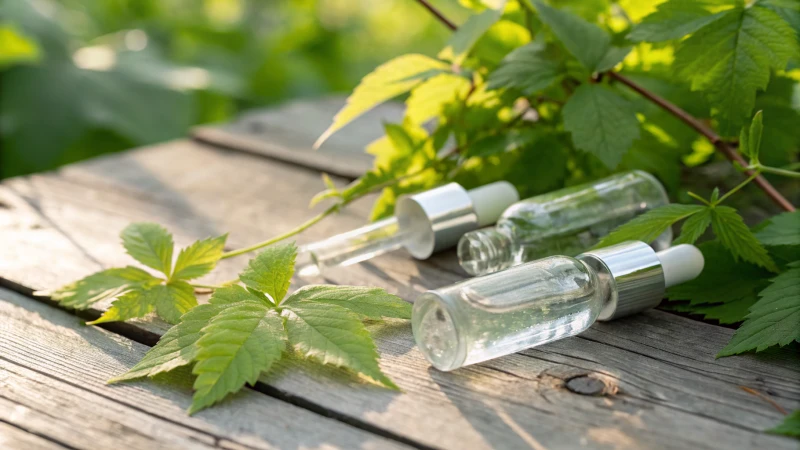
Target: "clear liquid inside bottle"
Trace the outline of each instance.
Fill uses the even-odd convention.
[[[591,247],[616,227],[651,209],[668,203],[668,197],[659,181],[646,172],[633,171],[614,175],[592,183],[567,188],[520,201],[506,210],[498,220],[496,226],[474,231],[464,235],[457,246],[460,265],[471,275],[487,274],[553,254],[576,255]],[[667,231],[652,244],[656,251],[668,247],[672,239],[671,229]]]
[[[316,276],[329,267],[351,265],[374,257],[381,254],[401,248],[409,237],[409,232],[401,232],[396,217],[390,217],[349,232],[334,236],[328,239],[300,247],[296,261],[297,273],[301,276]]]
[[[442,289],[425,293],[415,301],[412,319],[413,332],[419,348],[438,370],[449,370],[512,353],[582,332],[596,320],[611,291],[607,278],[580,261],[567,256],[554,256],[518,266],[487,277],[473,278]]]

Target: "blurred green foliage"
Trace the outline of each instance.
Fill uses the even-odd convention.
[[[53,168],[85,157],[184,136],[192,124],[226,120],[242,110],[298,97],[350,91],[364,74],[386,59],[412,50],[433,55],[446,40],[449,32],[429,17],[417,3],[406,0],[301,0],[295,1],[237,0],[0,0],[0,178]],[[442,6],[456,7],[455,0]]]

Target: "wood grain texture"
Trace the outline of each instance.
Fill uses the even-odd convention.
[[[422,446],[450,448],[742,448],[796,448],[795,440],[761,433],[783,418],[769,403],[739,388],[744,385],[767,395],[788,410],[800,406],[800,364],[795,353],[777,352],[769,357],[740,356],[715,360],[714,355],[732,335],[732,330],[690,320],[657,310],[634,317],[593,327],[583,335],[450,373],[434,371],[416,350],[407,323],[374,328],[384,370],[405,390],[400,394],[362,385],[344,376],[328,377],[329,371],[299,362],[284,363],[278,372],[264,379],[256,389],[361,427],[378,429]],[[178,142],[67,167],[56,174],[9,180],[0,192],[0,201],[9,206],[0,211],[0,249],[11,256],[0,255],[0,277],[34,289],[53,287],[106,266],[130,263],[118,243],[117,233],[131,220],[156,220],[175,232],[180,245],[199,237],[231,231],[230,247],[242,246],[289,229],[312,214],[303,205],[322,185],[316,172],[286,164],[183,142]],[[430,262],[414,262],[402,254],[382,256],[366,264],[333,271],[323,281],[344,284],[379,285],[410,300],[423,290],[444,285],[462,278],[443,257]],[[362,203],[312,229],[299,238],[302,243],[361,225],[369,204]],[[579,395],[566,388],[566,382],[576,377],[592,377],[605,385],[600,396]],[[229,279],[246,261],[242,258],[225,262],[207,281]],[[163,324],[152,320],[135,326],[155,332],[163,331]],[[222,406],[237,404],[237,397]]]
[[[34,436],[45,436],[47,442],[75,448],[119,448],[144,449],[169,448],[316,448],[324,446],[335,448],[400,448],[398,444],[248,389],[235,395],[235,400],[189,418],[184,412],[191,403],[191,377],[187,370],[160,378],[158,382],[138,381],[108,386],[106,380],[128,368],[143,356],[148,347],[98,328],[83,326],[80,320],[68,313],[4,289],[0,288],[0,420],[0,425],[9,424]],[[8,437],[23,443],[24,438],[15,433]],[[3,446],[3,448],[27,448],[23,446]]]
[[[42,437],[1,421],[0,422],[0,448],[9,449],[42,450],[65,449],[66,447]]]
[[[366,146],[383,135],[382,122],[402,122],[404,110],[402,104],[391,102],[380,105],[365,115],[358,118],[326,141],[318,151],[312,148],[315,141],[330,125],[333,117],[345,103],[345,96],[333,96],[319,100],[298,100],[274,107],[250,111],[230,123],[195,128],[191,136],[199,141],[218,146],[257,154],[307,167],[313,168],[335,175],[356,178],[371,168],[373,157],[363,151]]]

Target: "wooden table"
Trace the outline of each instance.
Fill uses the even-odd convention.
[[[33,290],[56,287],[102,268],[131,263],[119,243],[118,232],[131,221],[155,221],[175,232],[177,244],[230,231],[229,248],[238,248],[288,230],[314,213],[305,207],[313,194],[323,189],[320,168],[347,178],[370,164],[360,149],[380,132],[376,115],[345,129],[327,149],[313,154],[308,149],[342,101],[330,99],[320,102],[305,102],[251,115],[229,126],[197,130],[195,138],[125,152],[64,167],[56,172],[6,180],[0,187],[0,424],[0,448],[411,448],[675,448],[798,448],[797,440],[762,433],[782,420],[781,410],[800,408],[800,363],[796,355],[785,352],[714,359],[734,331],[657,310],[614,322],[596,325],[582,335],[446,374],[432,369],[416,349],[407,323],[373,326],[383,369],[404,391],[399,393],[368,386],[316,366],[289,361],[258,384],[191,418],[184,413],[191,401],[190,377],[184,372],[169,380],[143,381],[107,386],[104,381],[134,365],[167,327],[156,318],[99,328],[82,326],[82,319],[98,317],[100,311],[69,312],[31,294]],[[397,252],[357,266],[331,272],[323,282],[380,286],[411,301],[420,292],[462,279],[450,252],[421,263]],[[307,242],[363,225],[371,201],[363,201],[308,230],[297,240]],[[224,261],[205,282],[228,280],[246,263],[246,257]],[[397,120],[398,109],[388,105],[377,115]],[[295,288],[309,280],[295,280]]]

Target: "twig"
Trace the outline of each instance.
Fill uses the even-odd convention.
[[[749,165],[740,154],[711,129],[694,117],[682,109],[620,74],[609,70],[607,76],[624,84],[647,99],[664,109],[691,127],[704,136],[732,163],[736,163],[745,168]],[[756,174],[754,181],[767,195],[773,202],[786,211],[795,212],[795,207],[762,176],[751,170],[745,170],[745,174],[749,176]],[[416,0],[427,9],[441,22],[454,32],[458,27],[425,0]]]
[[[776,410],[785,415],[789,415],[788,411],[775,401],[763,394],[754,389],[744,386],[739,386],[740,389],[750,394],[760,398],[768,403],[773,406]]]
[[[668,112],[704,136],[730,161],[746,168],[748,164],[746,160],[731,146],[712,130],[700,121],[682,109],[663,98],[637,84],[628,78],[618,73],[611,71],[607,75],[620,82]],[[791,212],[795,211],[795,207],[764,178],[760,175],[756,175],[754,181],[777,205],[786,211]],[[745,174],[752,177],[755,173],[753,170],[746,169]]]

